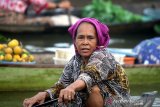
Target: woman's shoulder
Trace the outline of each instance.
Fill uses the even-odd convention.
[[[113,55],[107,50],[109,49],[100,49],[102,50],[97,50],[94,52],[93,53],[90,58],[89,61],[89,65],[93,64],[103,66],[105,66],[105,68],[114,69],[115,69],[116,65],[119,64],[115,59]]]
[[[96,59],[101,61],[105,61],[106,63],[106,61],[114,64],[117,63],[118,63],[115,59],[111,52],[109,52],[107,48],[102,48],[104,49],[97,50],[92,54],[90,58],[91,60]]]
[[[95,56],[110,57],[111,59],[113,56],[108,50],[107,48],[103,48],[103,49],[96,50],[93,54]]]
[[[78,55],[74,55],[74,57],[73,55],[69,61],[68,61],[67,65],[73,65],[73,64],[81,61],[80,58],[80,56]]]

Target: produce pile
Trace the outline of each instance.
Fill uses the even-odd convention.
[[[113,4],[111,0],[92,0],[92,3],[87,5],[83,8],[82,15],[84,17],[93,17],[99,19],[101,22],[109,24],[129,23],[134,22],[143,21],[144,17],[141,15],[139,15],[135,13],[133,13],[123,8],[119,5]]]
[[[21,42],[15,39],[10,40],[9,42],[2,44],[0,42],[0,62],[32,62],[36,61],[34,60],[34,56],[30,54],[27,50],[23,48],[22,44],[20,43]]]

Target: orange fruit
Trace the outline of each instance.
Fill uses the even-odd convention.
[[[17,54],[21,54],[22,52],[22,48],[19,46],[15,46],[13,49],[14,53]]]
[[[28,55],[24,53],[24,54],[21,55],[21,58],[26,61],[29,59]]]
[[[5,54],[4,59],[4,60],[8,61],[12,61],[12,55],[10,54]]]
[[[20,55],[16,54],[14,56],[13,54],[13,59],[16,59],[18,61],[20,59]]]
[[[1,51],[4,47],[4,45],[2,44],[0,44],[0,49]]]
[[[6,47],[5,49],[4,47],[4,52],[7,54],[12,54],[13,52],[12,48],[8,47]]]
[[[14,39],[12,40],[8,43],[8,46],[12,48],[19,45],[19,44],[18,40]]]

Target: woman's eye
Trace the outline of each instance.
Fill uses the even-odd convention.
[[[79,39],[83,39],[85,37],[81,36],[76,37]]]
[[[87,38],[90,39],[90,40],[95,38],[93,37],[90,36],[90,37]]]

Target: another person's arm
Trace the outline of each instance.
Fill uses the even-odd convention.
[[[72,7],[70,1],[66,0],[63,1],[59,3],[52,2],[48,2],[45,0],[32,0],[30,1],[33,6],[33,7],[37,14],[39,14],[42,10],[46,9],[50,10],[48,9],[54,9],[59,8],[68,9]]]
[[[68,9],[72,7],[71,3],[69,2],[71,1],[65,0],[59,3],[49,2],[48,1],[46,9],[52,9],[59,8]]]

